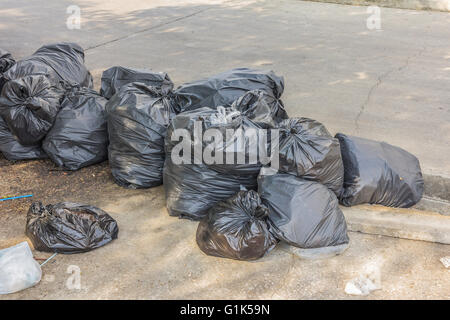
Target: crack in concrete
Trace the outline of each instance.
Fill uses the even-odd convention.
[[[211,9],[213,7],[209,7],[184,16],[173,19],[169,21],[164,22],[138,31],[110,40],[91,46],[84,50],[85,52],[100,47],[113,43],[126,39],[133,37],[136,35],[150,31],[158,28],[178,22],[202,13]]]
[[[385,79],[389,77],[392,73],[396,71],[399,72],[405,69],[409,66],[410,60],[419,56],[423,54],[426,49],[426,46],[423,46],[422,50],[421,50],[415,54],[408,57],[407,58],[405,63],[399,67],[395,68],[392,69],[386,72],[379,76],[378,77],[376,83],[370,88],[366,98],[363,104],[361,105],[360,110],[355,118],[354,122],[355,124],[356,133],[359,133],[360,128],[359,125],[359,121],[362,115],[365,111],[369,103],[374,91],[380,86]]]

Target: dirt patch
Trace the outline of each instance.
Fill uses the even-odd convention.
[[[96,203],[100,197],[104,200],[114,199],[121,188],[114,183],[107,161],[96,165],[90,166],[74,172],[61,170],[48,159],[44,160],[20,161],[11,162],[0,156],[0,198],[20,195],[33,194],[33,197],[20,199],[0,201],[0,222],[5,232],[0,238],[7,236],[9,227],[21,223],[25,229],[26,215],[30,206],[33,201],[42,201],[45,205],[68,201],[89,204]],[[124,191],[132,194],[140,191],[134,190]],[[11,233],[9,236],[15,237]]]

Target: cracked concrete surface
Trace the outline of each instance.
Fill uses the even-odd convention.
[[[405,63],[399,67],[393,68],[393,69],[386,72],[379,76],[378,77],[376,82],[370,89],[364,102],[361,106],[360,110],[357,115],[355,119],[355,121],[356,133],[359,134],[359,124],[358,122],[360,118],[369,104],[371,97],[376,89],[382,84],[382,82],[394,72],[399,72],[403,70],[409,66],[410,60],[419,56],[426,50],[426,47],[423,47],[419,52],[411,56],[408,56]]]
[[[425,173],[450,176],[450,17],[447,13],[389,9],[381,9],[382,30],[373,31],[366,29],[366,8],[290,0],[234,1],[181,0],[177,1],[147,1],[91,0],[2,0],[0,11],[0,47],[9,50],[18,58],[26,56],[45,43],[60,41],[76,41],[86,48],[86,62],[93,74],[98,90],[102,71],[114,65],[150,68],[157,71],[166,71],[177,85],[232,68],[244,66],[271,69],[285,77],[286,86],[283,100],[290,115],[310,117],[323,122],[332,133],[342,132],[393,143],[418,155]],[[262,259],[254,262],[240,262],[206,256],[195,245],[196,223],[169,217],[165,209],[162,187],[131,192],[114,185],[112,179],[92,204],[109,212],[118,222],[121,230],[118,240],[103,248],[81,255],[60,255],[45,266],[43,281],[36,287],[1,299],[29,298],[34,299],[94,299],[119,298],[156,299],[163,298],[208,299],[212,298],[235,299],[283,298],[290,299],[351,298],[344,293],[345,283],[363,271],[364,263],[381,257],[384,263],[381,269],[382,288],[365,298],[384,299],[449,298],[450,284],[447,271],[438,260],[449,254],[449,246],[352,233],[350,247],[342,255],[322,260],[302,260],[278,248]],[[26,239],[23,233],[24,219],[22,215],[15,223],[0,225],[0,248]],[[81,30],[68,30],[65,25],[67,17],[66,8],[75,3],[83,10]],[[68,290],[65,285],[68,265],[79,265],[82,272],[82,290]],[[69,200],[55,197],[51,200],[83,201],[73,194]]]

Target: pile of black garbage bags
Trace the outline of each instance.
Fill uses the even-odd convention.
[[[424,187],[422,175],[418,159],[403,149],[384,143],[339,133],[333,137],[322,123],[308,118],[289,118],[281,99],[284,89],[284,79],[271,71],[238,68],[175,88],[167,73],[116,66],[103,72],[100,93],[93,91],[93,79],[84,64],[84,51],[74,43],[61,43],[42,47],[28,58],[15,62],[9,53],[0,50],[0,150],[6,158],[12,160],[50,158],[59,166],[68,170],[74,170],[109,159],[112,175],[117,184],[129,188],[147,188],[164,185],[168,215],[199,221],[196,239],[201,250],[209,255],[242,260],[253,260],[263,257],[281,241],[303,249],[335,247],[348,244],[347,225],[339,204],[350,206],[365,203],[397,207],[411,207],[421,199]]]

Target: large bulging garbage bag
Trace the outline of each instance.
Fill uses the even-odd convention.
[[[15,60],[9,52],[0,48],[0,76],[9,69],[15,64]]]
[[[258,191],[263,202],[269,209],[269,222],[271,231],[276,238],[296,247],[305,248],[319,248],[339,246],[349,242],[345,218],[339,207],[336,195],[325,186],[317,182],[305,180],[290,174],[267,174],[266,169],[263,168],[258,179]]]
[[[0,151],[6,159],[11,160],[23,160],[40,159],[47,158],[47,155],[41,147],[40,143],[35,145],[29,146],[22,145],[12,133],[6,123],[0,115]]]
[[[26,234],[32,242],[35,249],[41,251],[63,253],[69,254],[86,252],[100,247],[105,245],[118,237],[118,226],[116,221],[104,211],[98,208],[92,206],[68,202],[64,202],[45,206],[40,202],[34,202],[31,206],[27,215]]]
[[[42,275],[42,271],[40,266],[34,259],[30,248],[27,242],[22,242],[14,246],[1,250],[0,251],[0,294],[9,294],[23,290],[33,286],[40,282]]]
[[[201,164],[174,164],[168,153],[164,168],[164,186],[166,197],[166,204],[169,215],[194,220],[200,220],[206,216],[208,210],[220,201],[228,199],[244,187],[248,189],[254,189],[256,186],[256,179],[247,177],[220,173]]]
[[[340,198],[341,203],[346,206],[351,206],[363,203],[378,204],[393,207],[410,207],[420,201],[424,190],[424,183],[419,162],[415,156],[408,152],[398,147],[385,143],[338,133],[336,136],[340,142],[341,149],[345,172],[344,177],[344,185],[343,192]]]
[[[92,77],[84,64],[84,53],[81,47],[73,43],[59,43],[41,47],[34,54],[27,58],[19,61],[7,71],[3,75],[5,82],[0,97],[0,114],[7,123],[12,132],[22,144],[33,145],[40,141],[50,129],[60,108],[60,103],[67,88],[73,86],[79,86],[92,87]]]
[[[173,90],[173,84],[166,72],[156,72],[146,69],[127,68],[127,67],[116,66],[108,69],[103,72],[101,80],[101,85],[100,94],[108,99],[110,99],[113,95],[119,91],[122,86],[134,82],[142,83],[146,85],[155,87],[162,91],[163,94],[167,94]]]
[[[108,101],[90,88],[82,87],[83,88],[75,87],[67,92],[61,104],[61,109],[58,114],[51,129],[43,140],[42,147],[52,160],[59,166],[69,170],[76,170],[89,165],[101,162],[107,159],[108,137],[105,106]]]
[[[45,75],[59,81],[65,86],[73,86],[92,87],[93,83],[93,79],[90,73],[84,64],[84,51],[81,46],[75,43],[62,42],[43,46],[30,56],[19,61],[5,73],[5,77],[9,80],[18,79],[30,75]]]
[[[215,108],[219,106],[230,107],[233,102],[247,92],[253,90],[262,90],[276,99],[280,98],[284,90],[284,78],[278,76],[272,71],[268,71],[245,68],[239,68],[218,74],[208,78],[182,85],[175,90],[174,104],[178,112],[182,112],[204,107]]]
[[[230,108],[219,107],[215,109],[205,107],[181,113],[172,120],[167,132],[167,149],[169,153],[175,145],[179,144],[179,140],[173,139],[174,133],[180,134],[181,131],[186,131],[191,141],[190,146],[191,163],[207,165],[211,169],[228,174],[246,176],[257,176],[262,165],[270,162],[271,135],[268,129],[276,127],[269,108],[256,110],[251,110],[247,113]]]
[[[207,216],[200,222],[197,230],[196,239],[198,245],[202,251],[209,255],[240,260],[254,260],[262,257],[274,247],[277,242],[270,232],[267,222],[268,208],[262,204],[261,200],[257,192],[252,190],[248,191],[243,190],[226,200],[218,203],[209,210]]]
[[[41,141],[50,129],[60,108],[60,102],[64,94],[64,90],[50,78],[43,75],[32,75],[13,80],[10,80],[4,84],[0,98],[0,114],[7,123],[12,133],[16,136],[20,143],[27,145],[36,145]]]
[[[109,139],[109,162],[114,179],[120,185],[131,188],[142,188],[158,186],[162,184],[162,173],[165,159],[164,142],[169,121],[175,114],[170,103],[170,97],[164,94],[160,89],[140,83],[131,83],[122,87],[107,103],[107,112]]]
[[[338,197],[342,189],[344,174],[344,168],[338,139],[332,137],[325,127],[320,122],[306,118],[292,118],[282,121],[279,126],[280,136],[278,159],[280,172],[292,174],[307,180],[316,181],[325,185],[330,188]]]

